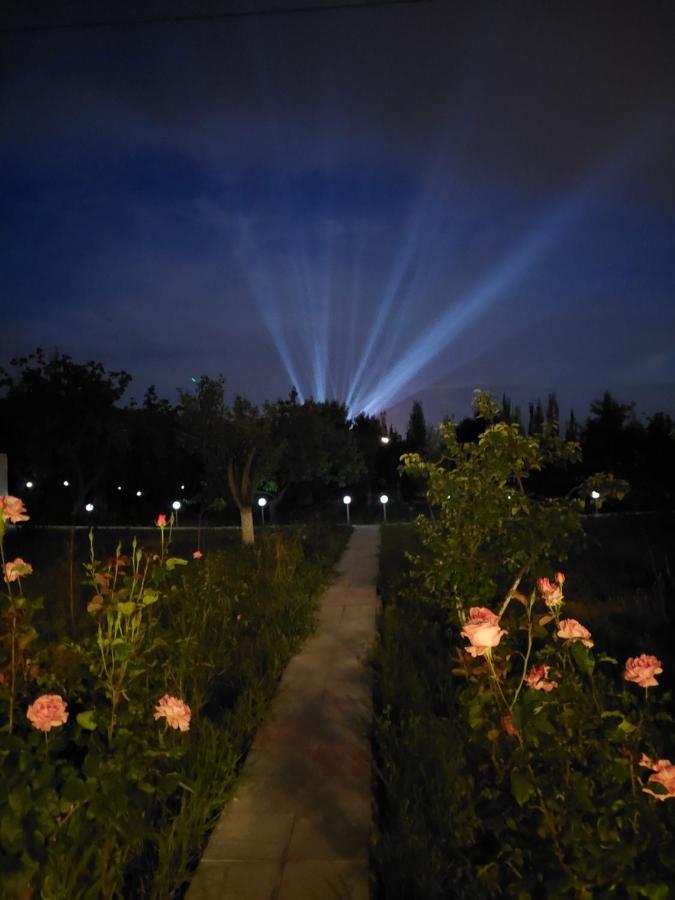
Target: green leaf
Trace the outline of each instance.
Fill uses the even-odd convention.
[[[76,720],[82,729],[92,731],[96,729],[95,714],[95,710],[89,710],[77,714]]]
[[[126,601],[118,604],[118,609],[121,614],[127,616],[131,615],[135,612],[136,608],[136,603],[132,601]]]
[[[581,673],[590,677],[593,673],[595,662],[588,649],[579,641],[575,641],[572,645],[571,650],[572,657],[577,667]]]
[[[165,564],[168,571],[172,571],[177,565],[187,565],[187,560],[181,558],[171,557],[166,560]]]
[[[669,885],[662,883],[648,883],[638,888],[639,894],[652,900],[666,900],[669,896]]]
[[[527,774],[517,769],[513,769],[510,776],[511,788],[514,798],[519,805],[523,806],[534,793],[534,788]]]
[[[151,589],[145,589],[142,596],[142,602],[143,606],[151,605],[157,602],[159,598],[159,592],[155,590]]]
[[[633,725],[631,722],[624,718],[618,725],[618,729],[625,734],[630,734],[636,730],[637,726]]]
[[[76,777],[70,777],[65,783],[61,791],[61,799],[69,804],[81,802],[85,798],[87,793],[85,783],[80,779]]]

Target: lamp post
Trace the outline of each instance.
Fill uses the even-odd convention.
[[[596,515],[598,514],[599,507],[600,493],[596,490],[592,490],[590,496],[593,501]]]
[[[172,508],[174,512],[175,524],[178,528],[178,512],[181,507],[181,501],[175,500],[172,504]]]
[[[257,502],[260,509],[261,515],[261,520],[263,527],[265,523],[265,513],[264,511],[267,504],[267,499],[264,497],[260,497]]]
[[[382,494],[379,499],[382,505],[383,517],[384,524],[387,522],[387,514],[386,510],[387,508],[387,504],[389,500],[388,495]]]
[[[352,501],[351,495],[346,494],[343,498],[343,504],[345,505],[346,515],[347,524],[350,524],[350,505]]]

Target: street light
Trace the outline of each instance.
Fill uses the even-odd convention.
[[[85,510],[89,513],[93,512],[94,510],[94,505],[91,503],[87,503],[85,506]]]
[[[383,515],[383,520],[386,524],[387,520],[387,515],[386,510],[389,499],[386,494],[381,494],[379,500],[382,505]]]
[[[136,492],[136,496],[139,497],[143,496],[142,495],[142,491],[141,490],[137,490]]]
[[[69,486],[69,482],[68,480],[64,480],[63,482],[63,486],[67,487]]]
[[[264,510],[268,500],[264,497],[260,497],[257,502],[260,509],[262,525],[266,524],[265,523],[265,515]]]
[[[390,437],[387,435],[382,435],[380,438],[380,442],[385,445],[389,444],[390,442]]]
[[[174,511],[175,525],[178,526],[178,512],[181,507],[180,501],[176,500],[172,502],[172,508]]]
[[[350,495],[345,495],[343,498],[343,502],[345,506],[347,523],[350,524],[350,506],[352,499]]]
[[[26,488],[31,489],[32,489],[34,485],[33,481],[30,481],[30,480],[26,482]]]
[[[596,490],[592,490],[590,496],[593,501],[596,515],[599,510],[599,505],[598,501],[600,500],[600,493]]]

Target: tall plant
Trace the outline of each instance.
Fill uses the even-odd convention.
[[[417,523],[426,553],[418,555],[413,562],[427,589],[445,604],[455,620],[463,623],[470,606],[487,602],[499,591],[507,590],[507,597],[516,595],[525,576],[565,558],[574,539],[581,534],[583,499],[594,488],[600,495],[600,502],[611,496],[622,496],[628,486],[609,475],[595,475],[592,483],[579,485],[573,496],[557,498],[538,497],[527,491],[529,476],[547,464],[567,465],[579,460],[579,446],[550,433],[544,436],[525,435],[518,424],[499,421],[499,406],[486,394],[477,390],[474,401],[475,413],[489,424],[476,442],[459,443],[455,423],[444,423],[440,429],[444,453],[439,461],[431,462],[412,452],[402,457],[402,472],[427,479],[427,496],[434,515],[418,517]]]

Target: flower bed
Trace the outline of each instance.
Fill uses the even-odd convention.
[[[129,552],[119,546],[110,560],[97,560],[93,543],[86,568],[89,625],[78,639],[42,642],[35,626],[42,601],[26,596],[32,567],[20,559],[2,559],[4,582],[0,619],[0,896],[11,898],[168,898],[178,894],[232,785],[239,765],[286,662],[311,630],[316,596],[345,544],[347,530],[310,535],[272,533],[254,549],[237,547],[215,553],[195,553],[188,559],[171,556],[171,521],[158,517],[159,551],[147,551],[134,541]],[[23,504],[15,498],[0,498],[0,525],[27,519]]]
[[[531,497],[525,490],[527,476],[547,459],[573,459],[576,451],[554,437],[547,445],[503,423],[493,422],[475,445],[457,445],[452,425],[445,428],[445,456],[438,465],[410,455],[405,469],[427,478],[434,517],[420,520],[405,580],[387,542],[399,539],[402,531],[383,531],[383,561],[395,573],[396,585],[389,588],[385,577],[381,648],[376,655],[377,698],[376,750],[379,772],[379,833],[375,856],[382,895],[388,898],[504,897],[532,898],[667,897],[675,880],[675,801],[671,699],[663,686],[664,666],[643,635],[632,634],[632,655],[617,660],[604,651],[576,606],[570,615],[565,576],[553,566],[567,555],[581,525],[575,501]]]

